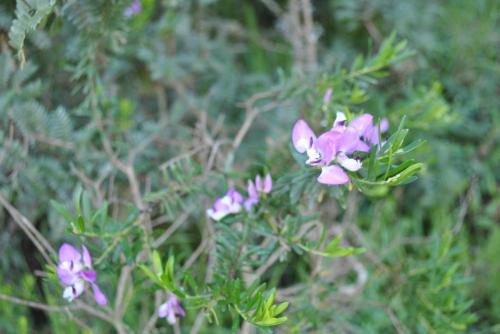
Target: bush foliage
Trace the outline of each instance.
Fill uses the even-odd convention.
[[[457,1],[406,0],[336,1],[286,0],[234,1],[226,0],[8,0],[0,3],[0,255],[0,333],[107,333],[493,333],[500,332],[500,211],[499,88],[500,2],[492,0]],[[318,170],[307,166],[289,141],[295,120],[305,118],[315,130],[326,132],[341,111],[350,120],[366,112],[391,124],[382,144],[359,156],[364,166],[346,185],[326,186],[317,182]],[[57,271],[58,248],[65,242],[89,248],[100,287],[109,299],[106,306],[97,306],[88,293],[68,304]],[[215,222],[205,212],[231,186],[244,193],[249,179],[271,173],[274,187],[255,207]],[[175,294],[187,314],[172,325],[157,316],[160,305]]]

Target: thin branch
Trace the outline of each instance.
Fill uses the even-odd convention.
[[[2,204],[9,213],[13,219],[21,228],[31,240],[35,245],[45,259],[47,263],[53,266],[55,265],[51,257],[58,258],[56,253],[50,244],[45,238],[24,215],[21,214],[0,192],[0,204]]]

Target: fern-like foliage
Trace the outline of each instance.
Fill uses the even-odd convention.
[[[21,64],[24,64],[25,58],[23,48],[25,40],[28,34],[35,30],[38,26],[46,17],[52,13],[56,0],[18,0],[16,4],[16,17],[13,22],[9,32],[9,42],[11,46],[17,50],[17,54]]]

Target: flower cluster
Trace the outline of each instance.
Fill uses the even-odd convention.
[[[336,119],[331,129],[317,137],[306,122],[300,118],[295,124],[292,131],[292,142],[296,150],[301,154],[306,153],[308,157],[306,164],[321,167],[322,171],[318,178],[318,182],[329,185],[335,185],[344,184],[349,182],[349,177],[345,170],[353,172],[358,171],[362,166],[362,162],[358,159],[352,156],[354,152],[369,152],[371,145],[377,145],[379,142],[380,132],[385,132],[388,128],[388,123],[385,118],[378,125],[374,124],[372,115],[368,114],[364,114],[351,120],[347,126],[346,117],[343,113],[338,112]]]
[[[185,317],[185,312],[180,303],[179,299],[175,295],[171,294],[170,295],[169,299],[163,304],[159,307],[158,312],[158,316],[161,318],[166,318],[167,322],[172,325],[176,323],[178,317]]]
[[[62,283],[67,286],[63,293],[63,297],[70,302],[79,297],[83,292],[87,283],[91,285],[93,290],[95,300],[99,304],[104,306],[107,302],[107,298],[99,288],[96,283],[97,276],[96,272],[92,269],[92,259],[89,252],[85,246],[82,246],[82,253],[81,253],[71,245],[64,243],[59,250],[59,262],[57,268],[57,274]]]
[[[130,18],[134,16],[139,14],[142,10],[142,5],[140,1],[139,0],[135,0],[127,7],[126,7],[123,13],[123,14],[126,18]]]
[[[272,178],[270,174],[267,174],[263,181],[260,175],[256,176],[255,182],[249,179],[247,189],[248,197],[244,198],[235,188],[231,187],[225,195],[215,201],[212,207],[207,210],[207,215],[214,220],[218,221],[230,214],[239,213],[244,207],[246,211],[251,211],[252,207],[258,203],[262,194],[270,193],[272,189]]]

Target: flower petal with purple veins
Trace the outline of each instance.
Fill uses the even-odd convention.
[[[292,142],[297,152],[302,153],[306,152],[306,151],[316,139],[316,136],[307,123],[307,122],[302,119],[296,121],[293,127],[292,134]]]
[[[107,298],[97,285],[98,284],[92,283],[92,285],[95,301],[100,305],[106,305],[107,303]]]
[[[327,166],[322,168],[322,172],[317,179],[319,183],[330,185],[337,185],[344,184],[349,182],[349,177],[345,171],[340,167],[336,165]]]
[[[79,251],[72,246],[66,243],[65,243],[60,247],[59,252],[59,261],[62,262],[71,261],[75,262],[79,262],[82,256],[81,255]]]

